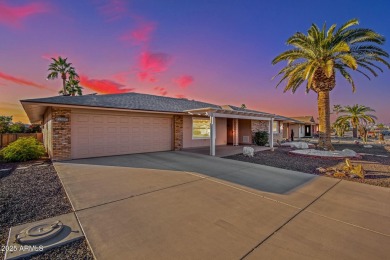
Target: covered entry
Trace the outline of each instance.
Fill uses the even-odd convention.
[[[191,115],[208,116],[210,121],[210,155],[215,156],[216,154],[216,140],[217,136],[216,125],[216,118],[226,118],[231,125],[228,125],[228,132],[230,129],[232,134],[231,138],[232,145],[239,145],[240,130],[239,125],[240,120],[253,121],[259,120],[264,121],[268,121],[269,142],[272,150],[273,146],[273,132],[272,128],[275,115],[270,114],[266,113],[247,111],[240,111],[227,109],[205,108],[200,109],[196,109],[184,111]],[[229,132],[228,134],[228,143],[229,141]],[[250,131],[250,139],[252,133]]]

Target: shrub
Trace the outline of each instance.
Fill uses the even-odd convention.
[[[256,145],[263,146],[267,143],[268,143],[268,132],[264,131],[259,131],[254,134],[254,141]]]
[[[4,160],[9,162],[12,161],[25,161],[37,159],[41,158],[45,153],[45,149],[43,145],[39,141],[32,137],[26,138],[20,138],[10,144],[6,147],[1,150],[0,153]]]

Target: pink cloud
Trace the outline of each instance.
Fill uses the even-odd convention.
[[[146,51],[141,53],[139,63],[141,70],[146,71],[148,71],[156,73],[164,71],[167,69],[169,64],[171,60],[171,56],[169,54],[156,52],[154,53]]]
[[[165,96],[169,93],[168,92],[165,88],[161,87],[154,87],[154,90],[159,94],[163,96]]]
[[[168,67],[172,59],[172,58],[169,54],[156,52],[155,53],[146,51],[141,53],[139,61],[139,67],[140,71],[138,73],[138,78],[140,81],[147,82],[157,82],[156,74],[165,71]]]
[[[132,92],[135,88],[129,88],[124,85],[110,80],[104,79],[101,80],[97,79],[90,79],[86,76],[81,74],[80,79],[80,84],[81,86],[89,88],[100,93],[108,94],[112,94]]]
[[[41,3],[30,3],[20,6],[15,6],[7,5],[7,4],[3,2],[4,3],[0,3],[0,22],[9,26],[17,27],[21,26],[23,20],[29,17],[30,16],[46,12],[48,11],[48,7],[44,5]]]
[[[151,35],[155,29],[156,28],[156,24],[152,22],[142,22],[137,28],[126,33],[121,36],[120,39],[124,41],[128,41],[132,43],[137,45],[144,44],[150,41],[151,37]]]
[[[180,88],[185,88],[194,82],[194,78],[192,76],[188,75],[184,75],[182,76],[181,76],[173,80]]]
[[[22,85],[29,86],[41,89],[44,89],[53,90],[45,86],[28,80],[18,77],[13,76],[2,72],[0,72],[0,79],[2,79],[13,83]]]

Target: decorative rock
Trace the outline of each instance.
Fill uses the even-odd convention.
[[[250,147],[243,147],[243,154],[244,156],[253,157],[254,155],[254,148]]]
[[[290,146],[292,148],[304,149],[308,149],[309,147],[309,145],[305,142],[289,142],[281,145],[284,146]]]
[[[356,157],[357,155],[358,154],[354,151],[349,149],[346,149],[342,150],[342,151],[345,156],[352,157]]]
[[[327,171],[325,168],[321,167],[315,169],[320,173],[326,173]]]

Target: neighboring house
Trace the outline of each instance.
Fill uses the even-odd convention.
[[[309,137],[313,137],[314,135],[318,133],[318,125],[315,121],[313,116],[302,116],[298,117],[290,117],[293,121],[288,124],[284,127],[284,131],[283,136],[284,138],[289,139],[291,135],[291,129],[292,131],[293,129],[295,138]]]
[[[229,105],[223,106],[192,100],[135,93],[120,94],[71,96],[59,96],[44,98],[21,100],[23,107],[32,123],[39,123],[43,125],[44,144],[50,157],[55,160],[61,160],[159,151],[178,150],[195,147],[210,146],[210,154],[215,156],[215,145],[227,145],[252,144],[252,134],[259,130],[273,132],[270,139],[270,145],[273,146],[273,139],[282,140],[283,123],[290,119],[259,111],[244,109]]]

